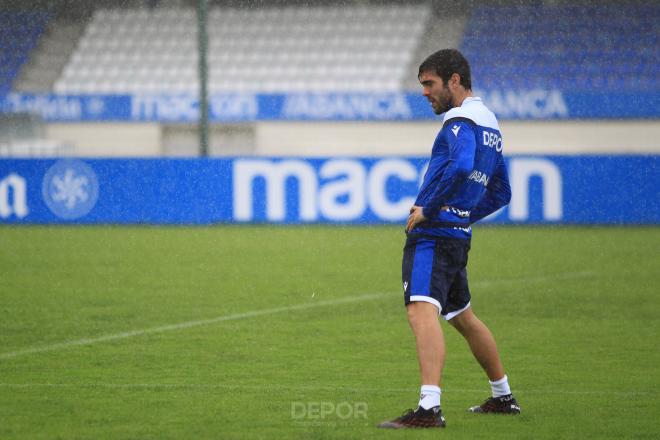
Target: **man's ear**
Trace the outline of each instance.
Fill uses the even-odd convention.
[[[460,86],[461,82],[461,78],[459,74],[457,73],[453,73],[451,76],[449,81],[453,88]]]

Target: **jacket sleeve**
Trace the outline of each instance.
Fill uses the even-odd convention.
[[[503,157],[500,155],[493,175],[489,182],[484,195],[480,200],[476,207],[471,212],[470,219],[470,223],[474,223],[489,215],[508,204],[511,198],[511,191],[506,166]]]
[[[452,124],[452,134],[449,134],[449,157],[448,164],[435,189],[428,202],[423,208],[423,213],[426,218],[431,219],[435,217],[446,201],[452,199],[460,189],[462,185],[469,175],[473,168],[476,150],[476,139],[474,133],[472,124],[465,120],[454,122],[450,121],[447,122]]]

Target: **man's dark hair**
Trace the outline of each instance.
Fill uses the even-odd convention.
[[[435,72],[442,80],[446,86],[453,73],[460,74],[460,84],[470,91],[472,89],[470,66],[466,58],[456,49],[443,49],[432,54],[423,61],[419,67],[418,77],[425,72]]]

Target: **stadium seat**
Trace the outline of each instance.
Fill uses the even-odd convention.
[[[254,92],[319,91],[356,91],[364,88],[393,91],[401,89],[402,80],[426,24],[417,17],[430,14],[430,6],[367,5],[369,6],[273,7],[255,9],[239,8],[213,8],[209,13],[209,82],[211,91],[237,90]],[[151,91],[198,90],[196,12],[191,9],[157,9],[140,9],[97,10],[69,63],[55,85],[55,90],[71,93],[87,91],[95,84],[105,93],[131,93],[141,82],[130,79],[150,78],[142,87]],[[364,83],[356,81],[360,74],[374,77]]]
[[[660,7],[656,4],[645,5],[555,6],[539,6],[479,7],[474,9],[466,28],[461,48],[472,63],[473,76],[478,79],[476,86],[482,88],[498,88],[521,89],[532,88],[605,91],[625,88],[636,91],[658,90],[660,80],[657,74],[660,66],[660,48],[657,41]]]

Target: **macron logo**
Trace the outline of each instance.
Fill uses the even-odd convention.
[[[407,288],[408,284],[407,280],[406,282],[403,283],[404,291],[405,292]]]
[[[458,134],[459,130],[460,130],[460,126],[454,125],[451,130],[457,138]]]

